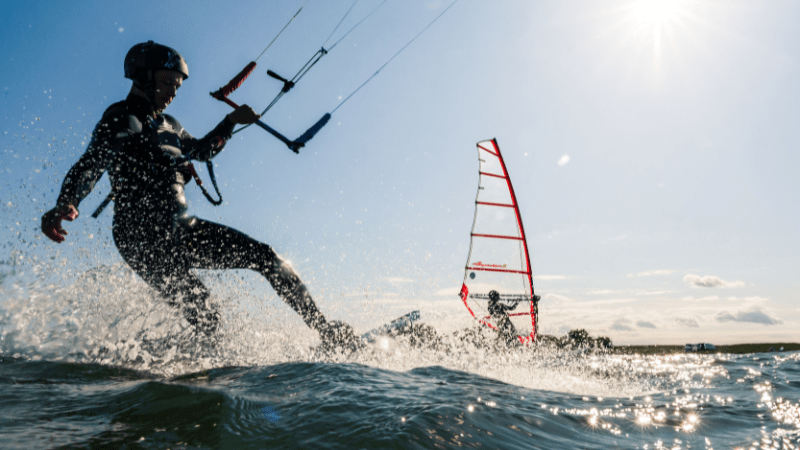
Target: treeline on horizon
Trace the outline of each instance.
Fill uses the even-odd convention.
[[[748,344],[717,345],[715,350],[709,351],[695,352],[698,353],[724,353],[737,354],[760,353],[779,353],[800,350],[800,343],[746,343]],[[651,354],[660,354],[685,353],[684,345],[626,345],[613,348],[615,352],[624,353]]]
[[[538,339],[539,343],[545,345],[563,349],[585,349],[610,350],[620,353],[657,354],[685,353],[685,345],[626,345],[615,347],[610,338],[603,336],[593,337],[584,329],[574,329],[562,336],[540,335]],[[800,343],[745,343],[747,344],[717,345],[714,351],[701,351],[695,353],[725,353],[736,354],[782,352],[796,351],[800,350]]]
[[[564,335],[559,337],[550,335],[541,335],[537,338],[540,344],[553,346],[558,348],[575,349],[585,348],[590,349],[608,349],[613,348],[613,344],[610,338],[603,336],[594,338],[584,329],[573,329]]]

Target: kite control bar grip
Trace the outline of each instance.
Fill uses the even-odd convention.
[[[326,113],[321,119],[295,140],[291,141],[281,134],[261,121],[259,120],[255,123],[286,144],[293,152],[298,153],[300,148],[304,147],[307,142],[314,137],[317,132],[327,124],[331,117],[330,113]]]
[[[246,79],[254,70],[256,66],[256,62],[252,61],[238,74],[227,84],[216,91],[211,93],[211,96],[221,101],[223,101],[235,90],[241,86]]]
[[[299,146],[294,142],[290,140],[277,131],[272,128],[260,120],[259,120],[254,123],[256,124],[277,138],[289,147],[294,153],[299,153],[299,149],[304,145],[300,144]]]
[[[295,144],[299,144],[299,148],[305,145],[305,143],[312,139],[317,132],[323,127],[327,124],[331,117],[331,113],[326,113],[320,120],[307,130],[304,134],[297,138],[294,142]]]
[[[294,87],[295,83],[284,78],[279,75],[273,71],[268,69],[267,74],[270,76],[284,83],[284,88],[283,86],[282,92],[286,93],[287,92],[293,87]]]

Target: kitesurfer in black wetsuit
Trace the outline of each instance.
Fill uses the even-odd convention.
[[[231,228],[189,215],[183,186],[192,180],[192,170],[188,160],[208,161],[221,152],[236,123],[245,124],[255,122],[260,116],[245,104],[228,115],[209,133],[201,139],[194,138],[182,128],[178,121],[162,112],[174,98],[183,81],[188,78],[188,67],[179,53],[170,48],[150,41],[133,47],[125,57],[125,77],[134,81],[127,99],[109,106],[96,126],[87,149],[65,177],[56,206],[42,216],[42,232],[55,242],[62,242],[66,233],[61,224],[62,220],[73,221],[78,215],[78,206],[105,172],[109,173],[114,199],[113,237],[121,256],[134,271],[173,305],[182,307],[186,320],[199,331],[210,334],[219,327],[220,315],[209,302],[209,291],[190,269],[252,269],[264,275],[280,297],[298,313],[309,327],[318,331],[325,344],[350,343],[353,339],[352,329],[344,323],[326,320],[296,273],[271,247]]]

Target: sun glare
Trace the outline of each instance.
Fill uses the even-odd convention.
[[[659,24],[673,19],[677,14],[679,9],[678,0],[636,0],[633,5],[636,16],[643,22],[649,24]]]
[[[680,33],[685,34],[687,27],[687,19],[691,16],[688,11],[692,6],[685,0],[632,0],[625,8],[627,13],[623,20],[630,28],[629,40],[633,45],[642,49],[650,47],[652,51],[653,72],[657,77],[662,69],[662,52],[669,48],[674,49]]]

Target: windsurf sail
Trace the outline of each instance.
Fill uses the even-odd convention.
[[[522,221],[513,187],[496,139],[477,142],[479,165],[479,184],[476,199],[476,207],[471,236],[471,243],[460,297],[472,316],[484,325],[499,331],[508,329],[507,320],[511,322],[517,338],[525,345],[537,339],[538,315],[538,296],[534,295],[529,253]]]

